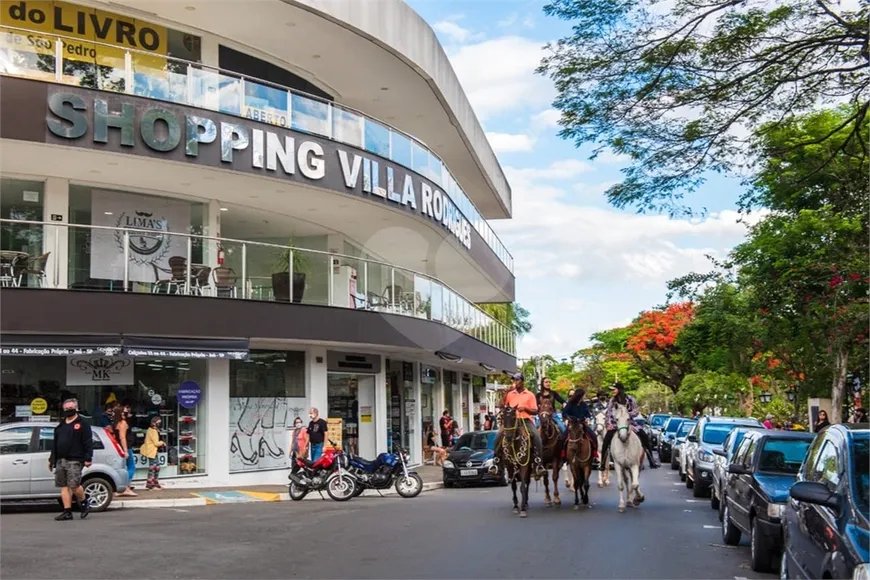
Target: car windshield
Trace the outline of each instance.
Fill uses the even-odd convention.
[[[651,420],[651,425],[654,427],[661,427],[665,424],[669,417],[666,415],[654,415]]]
[[[715,445],[720,445],[724,442],[729,432],[734,429],[734,425],[730,423],[709,423],[704,429],[702,440],[705,443]]]
[[[683,419],[672,419],[667,423],[665,431],[668,433],[676,433],[683,422]]]
[[[468,448],[475,450],[480,450],[491,449],[493,446],[495,437],[495,433],[479,432],[463,434],[458,441],[455,448],[457,449]]]
[[[797,474],[804,459],[811,440],[807,439],[767,439],[762,449],[758,471],[768,473]]]
[[[677,434],[678,437],[683,437],[687,436],[697,422],[685,421],[681,424]]]
[[[868,498],[870,485],[870,435],[865,433],[860,436],[855,436],[851,449],[854,484],[853,494],[858,508],[866,517],[870,511],[870,498]]]

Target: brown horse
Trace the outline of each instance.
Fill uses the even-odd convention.
[[[585,426],[582,421],[568,418],[567,425],[567,440],[566,445],[567,463],[573,480],[572,485],[575,496],[574,510],[579,509],[579,502],[578,491],[582,496],[583,504],[589,507],[589,498],[588,494],[592,469],[592,446],[587,434]]]
[[[503,464],[510,482],[513,496],[513,512],[523,518],[527,517],[529,491],[532,469],[532,457],[533,453],[531,436],[521,420],[517,419],[515,407],[505,406],[501,414],[502,430],[503,435],[498,452],[498,457]],[[522,504],[518,505],[517,490],[517,483],[519,479]]]
[[[553,411],[549,405],[543,405],[539,414],[540,422],[540,433],[542,440],[542,465],[546,468],[552,469],[552,477],[554,490],[552,501],[550,494],[548,477],[544,475],[545,501],[547,507],[552,507],[553,503],[560,507],[561,501],[558,486],[558,479],[563,463],[562,455],[563,443],[560,432],[552,416]]]

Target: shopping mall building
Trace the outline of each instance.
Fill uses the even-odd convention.
[[[490,371],[515,368],[515,334],[475,305],[514,301],[513,262],[487,220],[511,218],[511,190],[450,64],[430,27],[402,1],[210,0],[82,2],[3,0],[0,54],[0,120],[2,192],[0,203],[0,312],[2,360],[2,421],[56,421],[60,400],[73,395],[96,424],[107,400],[131,401],[140,438],[151,417],[161,415],[167,447],[161,476],[177,485],[233,485],[286,482],[289,424],[315,406],[330,420],[331,437],[368,458],[400,441],[422,463],[424,431],[447,409],[465,429],[473,428],[486,404],[484,377]]]

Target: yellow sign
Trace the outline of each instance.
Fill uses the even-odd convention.
[[[372,421],[372,415],[361,415],[360,418],[360,422],[363,423],[371,423]]]
[[[39,415],[45,413],[48,407],[47,401],[42,398],[36,398],[31,401],[30,407],[33,414]]]
[[[9,1],[1,1],[0,25],[19,28],[41,34],[30,34],[20,31],[4,30],[0,47],[44,55],[55,55],[55,39],[52,35],[65,37],[62,50],[64,60],[95,63],[106,67],[123,68],[125,49],[133,49],[165,57],[168,53],[168,36],[166,28],[146,21],[101,10],[60,1],[42,0],[29,0]],[[166,62],[165,58],[152,59],[144,55],[133,54],[134,61],[147,61],[144,66],[160,66]]]
[[[342,447],[342,434],[343,420],[339,418],[329,418],[327,421],[328,428],[326,445],[329,446],[331,441],[335,443],[339,449]]]

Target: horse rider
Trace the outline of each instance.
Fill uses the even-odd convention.
[[[539,391],[536,396],[536,402],[539,410],[543,410],[549,408],[552,410],[552,417],[562,435],[567,431],[561,415],[556,413],[556,405],[557,401],[562,406],[564,415],[564,407],[566,402],[560,393],[551,390],[551,379],[545,376],[541,381]]]
[[[597,414],[600,412],[606,412],[608,405],[608,401],[607,394],[603,389],[597,393],[597,397],[593,405],[592,413]]]
[[[530,435],[533,447],[535,470],[536,476],[542,476],[547,473],[542,464],[543,450],[541,436],[532,419],[533,416],[538,414],[537,401],[535,395],[525,388],[524,377],[521,373],[516,373],[511,376],[513,383],[513,388],[507,392],[503,400],[503,405],[515,408],[517,421],[514,428],[518,428],[522,423]],[[498,453],[504,434],[503,425],[497,435],[494,448]]]
[[[584,426],[592,447],[593,457],[598,457],[597,438],[594,432],[589,425],[589,421],[593,418],[588,406],[584,400],[585,392],[582,388],[578,388],[568,400],[562,411],[563,417],[573,419],[581,422]],[[566,450],[567,431],[562,433],[562,448]]]
[[[606,410],[607,426],[608,431],[605,436],[601,456],[606,458],[614,435],[616,434],[617,426],[613,413],[616,404],[626,405],[631,419],[632,427],[635,427],[634,431],[640,440],[649,461],[650,467],[654,469],[660,467],[654,458],[652,451],[651,443],[647,434],[643,429],[638,428],[634,420],[639,414],[639,410],[636,402],[634,398],[626,394],[624,385],[619,382],[615,382],[611,388],[612,397],[609,402]],[[603,467],[606,462],[602,462],[602,472]]]

